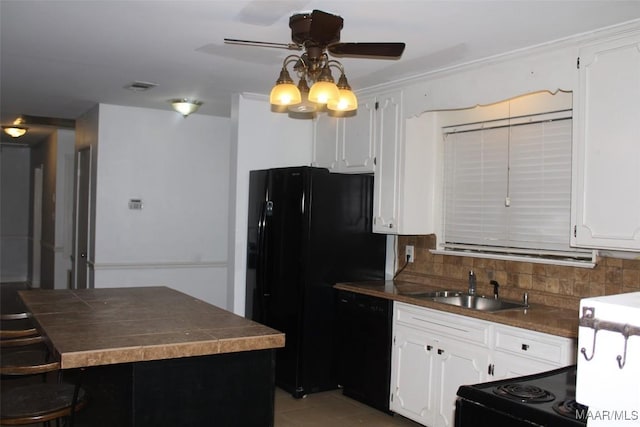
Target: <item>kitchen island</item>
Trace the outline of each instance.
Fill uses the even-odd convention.
[[[72,290],[31,290],[19,292],[37,328],[46,340],[55,358],[59,360],[67,380],[80,381],[91,397],[90,405],[76,416],[76,426],[151,426],[172,425],[273,426],[275,349],[284,346],[285,334],[166,287],[149,287]]]

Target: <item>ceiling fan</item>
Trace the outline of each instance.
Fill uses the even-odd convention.
[[[329,110],[338,111],[351,111],[357,109],[357,100],[347,82],[342,64],[336,60],[329,59],[329,55],[340,57],[357,57],[377,59],[396,59],[402,56],[406,43],[393,42],[371,43],[340,43],[340,32],[343,27],[343,17],[318,10],[308,13],[298,13],[291,16],[289,20],[292,43],[281,43],[225,38],[225,43],[278,48],[303,51],[302,55],[291,55],[285,58],[280,76],[270,96],[272,106],[283,106],[301,112],[308,112],[316,107],[302,101],[301,93],[308,93],[308,100],[318,104],[326,104]],[[287,64],[295,62],[294,69],[301,78],[297,88],[286,69]],[[332,66],[340,69],[341,75],[337,85],[334,82],[330,72]],[[308,87],[307,80],[314,83],[310,90]]]
[[[369,42],[365,43],[340,43],[340,32],[343,27],[343,17],[318,10],[314,10],[309,13],[300,13],[292,15],[289,20],[289,26],[291,30],[292,43],[281,43],[225,38],[225,43],[270,47],[294,50],[305,50],[305,54],[311,61],[318,60],[325,51],[335,56],[382,58],[400,58],[405,48],[405,43],[390,42],[374,43]]]

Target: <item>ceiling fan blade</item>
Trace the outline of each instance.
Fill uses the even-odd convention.
[[[337,56],[359,56],[397,58],[401,56],[405,48],[405,43],[398,43],[393,42],[389,43],[339,43],[329,46],[328,49],[331,54]]]
[[[309,31],[310,38],[321,46],[325,46],[331,43],[339,41],[340,30],[343,28],[343,18],[339,16],[331,14],[318,10],[313,10],[311,14],[311,21]]]
[[[291,43],[285,43],[269,42],[246,40],[238,39],[224,38],[224,42],[228,44],[235,44],[253,46],[264,47],[279,48],[293,50],[300,50],[303,48],[297,44]]]

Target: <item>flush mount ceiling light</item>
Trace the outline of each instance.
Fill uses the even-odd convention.
[[[331,115],[339,115],[344,116],[353,115],[357,109],[357,99],[347,81],[342,64],[336,60],[329,59],[328,54],[339,56],[386,59],[399,59],[405,48],[405,43],[390,42],[376,43],[340,43],[340,32],[343,27],[343,19],[339,16],[317,10],[307,13],[298,13],[291,16],[289,20],[292,43],[278,43],[224,38],[226,43],[304,51],[301,55],[288,55],[284,60],[280,75],[270,93],[271,110],[275,112],[289,112],[290,117],[294,114],[306,114],[309,119],[318,111],[327,111]],[[297,86],[286,68],[291,63],[300,81]],[[341,72],[337,86],[331,74],[331,68],[336,68]],[[310,90],[305,90],[310,85]]]
[[[175,99],[171,100],[171,104],[174,110],[179,113],[183,115],[185,118],[189,115],[197,111],[203,102],[195,100],[185,99]]]
[[[27,132],[28,128],[20,126],[2,126],[3,131],[7,134],[14,138],[17,138],[22,136]]]

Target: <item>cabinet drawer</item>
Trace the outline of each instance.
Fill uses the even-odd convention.
[[[442,312],[398,302],[395,302],[394,309],[395,323],[402,324],[425,331],[431,332],[446,338],[456,338],[484,346],[488,346],[490,328],[488,323],[481,320],[468,318],[454,314]]]
[[[495,350],[504,351],[524,357],[533,358],[553,363],[558,366],[563,366],[570,363],[569,356],[569,348],[572,344],[572,340],[567,338],[557,337],[546,334],[522,330],[514,328],[500,326],[495,329]]]

